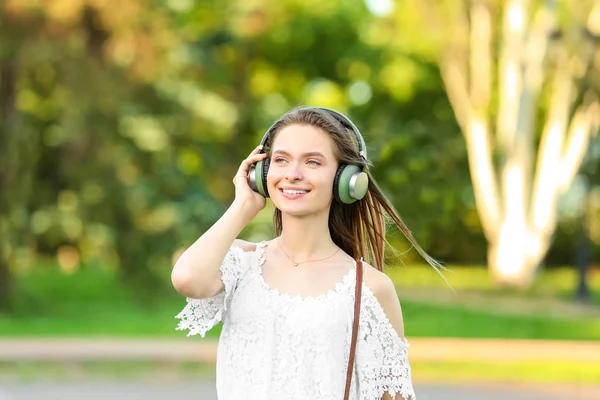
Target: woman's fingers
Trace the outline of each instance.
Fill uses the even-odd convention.
[[[247,172],[250,166],[255,163],[262,160],[263,159],[267,156],[264,152],[259,154],[252,154],[243,161],[240,166],[239,170]]]
[[[236,175],[233,180],[235,182],[237,176],[240,176],[246,179],[251,165],[255,164],[257,162],[262,160],[268,156],[264,153],[258,153],[260,150],[260,146],[253,150],[247,158],[243,160],[240,166]]]

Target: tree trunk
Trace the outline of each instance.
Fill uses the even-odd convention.
[[[4,216],[0,214],[0,314],[12,312],[13,286],[14,282],[10,271],[8,255],[5,249],[6,243],[8,242],[7,231],[4,221]],[[2,185],[0,182],[0,193],[3,189]]]
[[[493,29],[491,10],[482,2],[470,3],[465,13],[470,16],[467,22],[456,20],[449,23],[449,31],[460,37],[444,51],[440,61],[443,81],[458,122],[465,137],[476,206],[488,244],[488,264],[492,278],[501,285],[525,288],[533,283],[537,269],[547,252],[556,226],[558,197],[569,188],[578,170],[592,135],[600,125],[600,104],[597,96],[583,86],[574,65],[583,58],[587,66],[592,52],[576,52],[564,41],[550,41],[556,28],[557,12],[555,3],[547,3],[539,7],[529,23],[529,3],[524,0],[510,0],[505,3],[502,29]],[[546,81],[550,81],[550,102],[543,126],[539,149],[534,149],[538,103]],[[497,112],[491,111],[492,86],[497,82]],[[499,32],[499,51],[495,56],[493,32]],[[497,57],[497,79],[493,79],[492,64]],[[581,103],[572,104],[579,94],[583,94]],[[490,123],[495,114],[496,124]],[[440,21],[439,15],[432,20]]]
[[[12,311],[13,287],[14,281],[10,268],[10,246],[13,240],[9,233],[11,231],[8,226],[8,216],[12,203],[10,186],[11,176],[14,172],[14,163],[17,158],[11,153],[14,149],[11,136],[15,134],[16,115],[15,104],[15,80],[16,66],[14,60],[0,61],[0,314]]]
[[[500,286],[508,286],[520,289],[526,289],[534,282],[537,270],[546,252],[547,246],[532,249],[527,243],[528,237],[531,233],[520,227],[502,226],[498,242],[493,242],[489,244],[488,253],[488,266],[490,274],[494,282]]]

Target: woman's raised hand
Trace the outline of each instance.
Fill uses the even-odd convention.
[[[259,154],[260,146],[257,146],[244,161],[243,160],[233,180],[235,187],[235,198],[234,203],[238,203],[244,211],[248,213],[248,217],[252,219],[266,206],[266,199],[261,195],[253,191],[249,184],[248,177],[250,167],[257,162],[264,160],[268,155],[264,153]]]

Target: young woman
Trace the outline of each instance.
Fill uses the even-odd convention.
[[[369,174],[365,145],[359,131],[348,118],[334,110],[316,107],[301,107],[286,113],[267,131],[261,143],[242,163],[234,179],[235,199],[225,214],[178,258],[172,274],[173,285],[187,300],[187,305],[177,317],[181,319],[178,328],[202,336],[219,321],[223,321],[217,360],[217,392],[220,400],[252,399],[339,400],[343,398],[354,316],[356,265],[363,265],[363,279],[356,355],[350,389],[350,399],[361,400],[399,399],[415,400],[401,310],[393,283],[383,272],[386,220],[391,219],[421,254],[435,267],[440,266],[418,246],[409,231]],[[276,238],[259,243],[251,243],[236,239],[239,233],[265,205],[265,197],[270,197],[276,208],[274,219]]]

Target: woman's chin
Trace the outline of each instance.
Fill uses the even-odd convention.
[[[330,203],[325,203],[320,198],[312,196],[309,197],[305,195],[297,199],[292,199],[288,198],[281,193],[276,193],[271,199],[275,207],[281,211],[284,214],[294,217],[303,217],[321,214],[322,213],[328,214],[330,206]]]
[[[281,212],[283,214],[287,216],[299,218],[304,217],[315,216],[321,214],[326,214],[327,216],[328,209],[322,208],[309,207],[297,205],[282,205],[281,207],[277,207]]]
[[[283,214],[288,216],[299,217],[310,215],[313,211],[304,207],[295,207],[286,206],[282,207],[277,207],[281,212]]]

